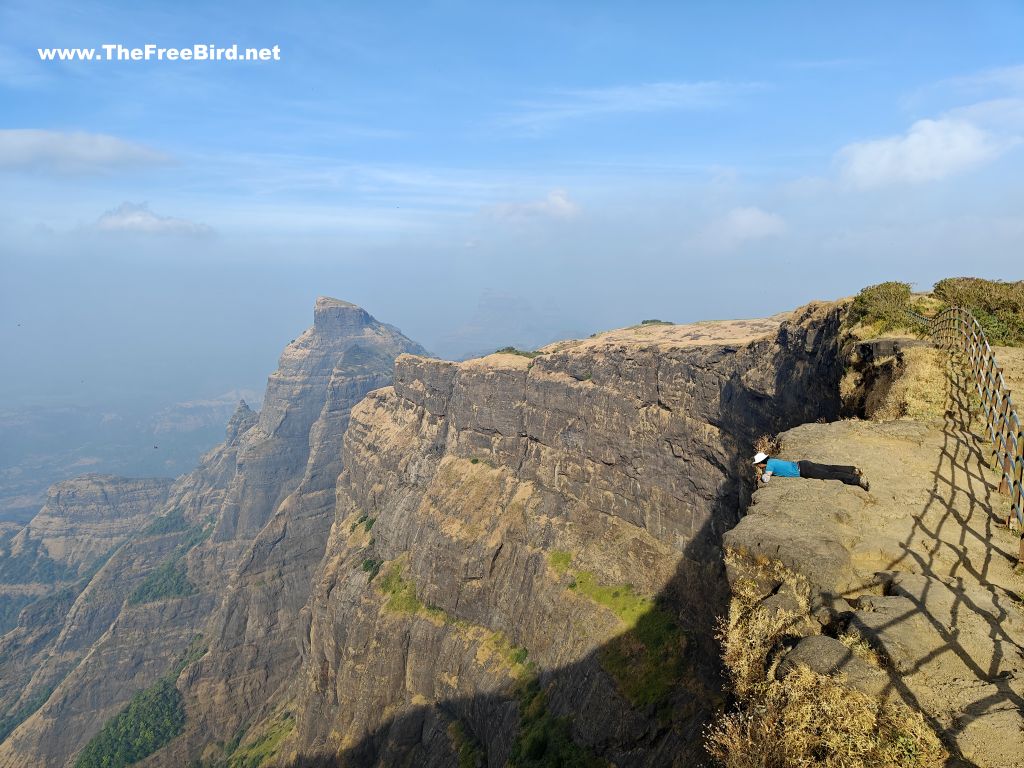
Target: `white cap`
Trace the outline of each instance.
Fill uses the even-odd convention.
[[[755,456],[752,463],[755,465],[759,464],[769,458],[768,454],[762,452],[758,452]]]

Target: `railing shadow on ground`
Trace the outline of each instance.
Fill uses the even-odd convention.
[[[913,515],[913,524],[900,543],[902,554],[888,562],[882,572],[910,572],[927,578],[923,591],[917,595],[899,594],[911,601],[912,607],[871,628],[873,635],[922,617],[936,636],[934,647],[908,663],[905,658],[899,671],[886,665],[889,682],[882,695],[894,696],[913,709],[921,712],[934,730],[940,734],[950,750],[947,767],[973,765],[959,756],[955,739],[976,719],[1001,709],[1024,711],[1024,695],[1012,688],[1008,677],[999,673],[1007,648],[1024,656],[1024,646],[1005,629],[1013,603],[1020,605],[1021,595],[992,580],[998,564],[1011,571],[1017,559],[1015,552],[1003,548],[994,533],[1005,525],[995,508],[1005,500],[983,472],[989,461],[982,439],[971,428],[977,421],[977,403],[973,401],[970,378],[959,363],[950,362],[947,379],[949,402],[942,428],[943,438],[926,504]],[[984,696],[960,703],[960,714],[952,724],[940,722],[927,708],[906,678],[948,655],[955,658],[971,676],[986,686]],[[965,648],[958,625],[974,620],[987,624],[992,648],[989,658],[977,658],[977,648]],[[947,589],[952,597],[949,624],[929,614],[925,607],[932,590]],[[959,585],[950,586],[950,580],[974,581],[994,598],[990,606],[981,606]],[[866,584],[840,596],[855,600],[873,585]],[[852,650],[837,667],[840,672],[856,658]]]

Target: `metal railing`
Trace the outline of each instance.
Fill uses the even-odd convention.
[[[981,403],[985,426],[992,448],[991,457],[993,470],[1001,473],[999,492],[1009,496],[1010,509],[1006,517],[1006,526],[1024,531],[1024,431],[1022,421],[1005,381],[1002,370],[980,324],[970,311],[961,307],[951,307],[929,320],[931,336],[938,346],[963,353],[968,374],[973,381]],[[1024,533],[1020,545],[1019,560],[1024,563]],[[928,320],[921,316],[915,316],[921,320]]]

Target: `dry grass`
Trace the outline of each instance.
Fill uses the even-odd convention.
[[[924,421],[942,419],[946,406],[946,392],[945,383],[946,375],[944,355],[939,349],[928,347],[915,347],[903,351],[903,362],[891,386],[878,406],[867,415],[872,419],[884,421],[905,418]]]
[[[842,679],[820,675],[804,666],[798,666],[782,681],[771,680],[757,687],[745,702],[742,710],[720,718],[707,732],[707,746],[712,757],[725,768],[794,768],[813,765],[828,768],[922,768],[943,765],[945,754],[937,738],[918,713],[884,703],[845,686]]]
[[[871,664],[876,667],[882,667],[883,663],[881,658],[876,650],[864,640],[856,635],[849,633],[843,633],[838,638],[852,653],[856,657]]]
[[[750,576],[735,581],[728,619],[721,622],[719,637],[737,701],[736,711],[721,714],[706,734],[706,748],[714,760],[725,768],[801,768],[814,765],[829,768],[924,768],[941,765],[946,753],[920,714],[873,698],[847,686],[842,676],[828,677],[800,665],[779,682],[774,676],[775,654],[786,636],[800,633],[800,625],[806,617],[808,589],[805,579],[770,559],[739,562],[737,553],[728,552],[727,559],[734,568],[744,568]],[[796,597],[796,611],[766,610],[761,603],[766,589],[779,583]],[[839,638],[859,657],[877,665],[879,659],[871,648],[852,635]]]
[[[764,452],[770,456],[774,456],[778,454],[780,449],[780,444],[777,437],[766,434],[759,437],[754,444],[754,449],[755,453],[760,452]]]
[[[807,608],[807,589],[806,582],[777,562],[769,561],[757,564],[757,578],[738,579],[734,585],[728,617],[720,622],[718,636],[722,646],[723,661],[728,669],[735,693],[741,697],[748,695],[764,680],[768,672],[769,658],[781,639],[792,632],[802,619],[801,615],[781,610],[769,610],[757,604],[765,595],[758,589],[758,581],[766,579],[782,582],[796,597],[797,603],[804,612]]]

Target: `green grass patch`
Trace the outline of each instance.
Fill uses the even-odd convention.
[[[148,575],[129,597],[128,604],[135,605],[153,602],[174,597],[184,597],[195,593],[196,589],[188,580],[184,561],[180,555],[175,555],[165,561],[155,570]]]
[[[668,701],[685,673],[686,638],[671,614],[656,606],[640,616],[632,629],[608,643],[600,650],[599,659],[602,666],[615,680],[620,691],[637,709],[651,706],[662,708]]]
[[[593,573],[586,571],[581,571],[575,574],[575,590],[597,603],[613,611],[620,620],[628,626],[633,627],[640,617],[652,607],[653,601],[643,596],[636,594],[631,584],[607,586],[600,584]]]
[[[366,532],[370,532],[372,529],[376,521],[376,517],[369,517],[364,523],[364,527]]]
[[[548,557],[549,564],[557,573],[562,574],[566,573],[574,557],[570,551],[554,549],[549,552]]]
[[[253,743],[236,747],[230,755],[226,764],[227,768],[259,768],[270,758],[276,755],[284,739],[291,734],[295,726],[294,716],[290,713],[285,713],[280,719],[276,721],[257,739]]]
[[[424,606],[422,602],[417,598],[415,584],[412,580],[404,579],[402,575],[402,565],[397,562],[392,564],[378,582],[380,590],[389,597],[385,606],[392,611],[414,613]]]

